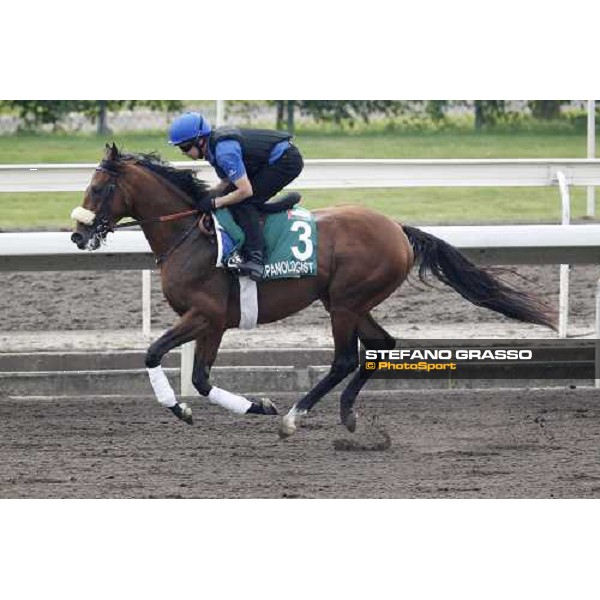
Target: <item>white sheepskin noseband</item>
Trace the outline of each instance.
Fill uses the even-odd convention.
[[[89,210],[79,206],[72,210],[71,217],[72,219],[84,225],[91,226],[96,216],[95,213]]]

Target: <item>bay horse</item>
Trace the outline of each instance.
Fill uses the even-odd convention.
[[[330,315],[334,346],[334,358],[329,373],[300,399],[281,420],[279,430],[280,437],[292,435],[296,429],[297,420],[346,377],[354,373],[342,393],[340,403],[341,422],[350,432],[356,429],[355,400],[372,373],[359,365],[358,339],[368,348],[394,349],[396,340],[373,319],[371,311],[403,283],[416,261],[420,262],[419,276],[422,280],[428,271],[472,303],[521,321],[556,328],[556,313],[534,297],[507,284],[490,271],[475,266],[454,247],[436,237],[358,205],[348,205],[314,211],[318,231],[317,276],[259,282],[258,286],[259,324],[277,321],[305,308],[315,301],[320,300]],[[165,353],[195,339],[196,345],[192,380],[197,391],[211,401],[237,413],[278,414],[270,401],[244,398],[212,385],[209,378],[224,332],[240,325],[239,286],[237,278],[225,269],[214,267],[218,247],[198,227],[202,214],[194,208],[196,200],[210,193],[208,185],[188,171],[175,169],[155,154],[123,154],[114,143],[106,146],[104,155],[85,193],[82,206],[76,208],[72,215],[78,222],[71,239],[81,249],[96,249],[123,217],[132,217],[141,227],[159,264],[162,290],[169,304],[180,317],[179,321],[149,346],[144,360],[157,399],[183,421],[192,424],[191,409],[184,403],[179,403],[160,365]]]

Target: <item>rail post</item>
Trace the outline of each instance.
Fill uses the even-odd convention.
[[[560,264],[560,271],[559,306],[559,338],[566,338],[568,326],[569,296],[569,277],[570,265],[566,264]],[[566,177],[562,171],[557,171],[557,177],[561,194],[562,212],[562,218],[561,225],[570,225],[570,197],[568,183]]]

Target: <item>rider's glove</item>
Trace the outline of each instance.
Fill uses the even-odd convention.
[[[197,202],[197,207],[202,211],[206,213],[216,210],[215,202],[215,198],[209,195],[207,195]]]

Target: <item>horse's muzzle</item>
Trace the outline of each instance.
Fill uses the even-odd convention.
[[[86,249],[87,246],[91,237],[91,230],[79,224],[71,236],[71,241],[76,244],[79,249],[82,250]]]
[[[73,233],[71,237],[71,241],[76,244],[78,248],[82,250],[85,249],[86,243],[84,240],[84,236],[80,233],[77,232]]]

